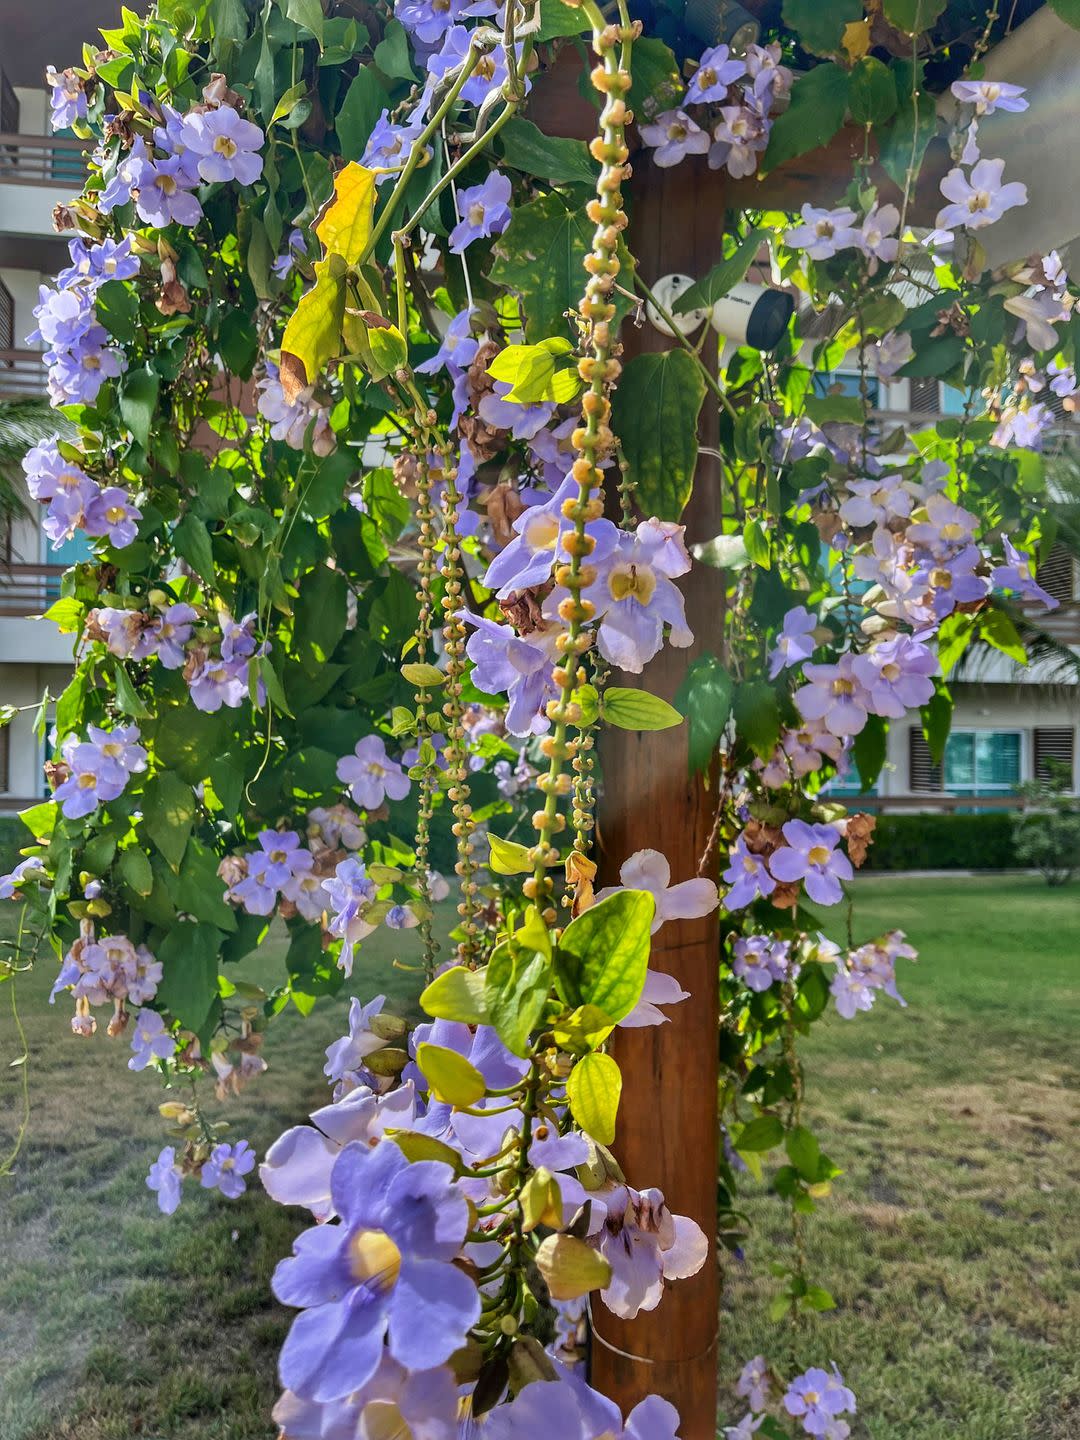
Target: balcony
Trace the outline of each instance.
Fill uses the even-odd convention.
[[[46,395],[46,373],[40,351],[25,349],[0,349],[0,399],[18,399],[41,398]]]
[[[45,621],[39,618],[59,596],[64,566],[55,564],[13,563],[0,563],[0,665],[57,665],[70,667],[73,661],[74,635],[62,633],[52,621]]]
[[[0,131],[0,232],[6,237],[49,238],[51,250],[57,246],[52,213],[56,205],[80,193],[85,179],[88,142],[60,136],[40,136]],[[52,268],[52,256],[42,268]]]
[[[0,564],[0,618],[25,618],[39,616],[60,596],[61,580],[66,567],[56,564],[28,564],[16,563]]]

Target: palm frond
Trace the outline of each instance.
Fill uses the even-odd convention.
[[[27,516],[29,512],[20,490],[17,478],[18,467],[28,450],[41,441],[57,433],[67,433],[68,427],[44,399],[28,398],[22,399],[0,400],[0,524]]]

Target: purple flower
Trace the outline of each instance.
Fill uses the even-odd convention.
[[[394,11],[397,18],[409,33],[425,48],[432,49],[439,45],[447,30],[471,13],[470,0],[396,0]]]
[[[137,523],[142,517],[142,511],[132,504],[126,491],[118,487],[109,487],[95,496],[86,509],[85,529],[89,535],[106,537],[117,550],[131,544],[137,536]]]
[[[127,368],[127,358],[121,351],[105,346],[106,333],[102,327],[94,325],[70,351],[50,351],[45,358],[49,371],[47,384],[52,403],[57,406],[68,403],[94,404],[106,380],[116,378]]]
[[[725,166],[732,178],[743,178],[754,173],[757,167],[758,155],[767,148],[771,122],[756,104],[721,107],[721,115],[712,132],[712,143],[708,153],[708,168],[717,169]]]
[[[759,1355],[749,1361],[743,1368],[735,1388],[735,1393],[748,1401],[751,1411],[760,1412],[767,1407],[770,1397],[770,1383],[767,1364],[763,1356]]]
[[[690,154],[704,154],[709,150],[711,136],[697,125],[684,111],[677,109],[664,112],[658,116],[655,123],[640,126],[640,132],[643,143],[654,150],[654,163],[661,168],[673,167]]]
[[[733,941],[732,972],[753,991],[759,993],[769,989],[774,982],[782,982],[793,978],[789,943],[763,935],[739,937]]]
[[[232,708],[239,708],[248,694],[246,681],[238,676],[232,668],[222,660],[208,659],[195,669],[188,682],[192,703],[203,712],[212,713],[221,709],[223,705]]]
[[[183,158],[177,156],[156,160],[144,159],[136,160],[130,172],[131,187],[136,194],[136,209],[140,218],[149,225],[162,228],[173,222],[189,227],[196,225],[202,216],[202,208],[198,200],[191,192],[197,184]]]
[[[807,1434],[819,1437],[827,1436],[831,1424],[836,1417],[847,1412],[854,1413],[856,1406],[854,1394],[845,1386],[838,1369],[834,1366],[831,1374],[820,1368],[811,1368],[793,1381],[782,1399],[788,1414],[800,1419]]]
[[[792,248],[805,250],[810,259],[821,260],[831,258],[839,250],[858,245],[857,232],[853,227],[856,219],[855,212],[847,207],[831,210],[814,207],[805,202],[801,210],[803,224],[788,232],[785,237],[785,243]]]
[[[875,205],[867,214],[860,229],[855,232],[855,243],[872,261],[890,263],[898,257],[899,241],[895,233],[900,223],[900,212],[895,205],[890,204],[879,208]],[[876,263],[871,265],[871,272],[876,268]]]
[[[769,896],[775,888],[775,881],[767,868],[763,858],[749,850],[744,839],[740,836],[729,852],[729,867],[721,877],[729,888],[724,897],[725,908],[730,911],[743,908],[759,896]]]
[[[359,1440],[363,1437],[393,1436],[412,1437],[416,1440],[458,1440],[458,1392],[456,1378],[447,1367],[410,1371],[385,1354],[373,1376],[348,1397],[324,1404],[304,1399],[288,1390],[280,1397],[271,1414],[289,1440]]]
[[[732,56],[727,45],[719,44],[702,53],[699,64],[690,81],[685,98],[685,103],[707,103],[723,100],[730,84],[747,73],[745,60]]]
[[[50,64],[46,70],[45,81],[50,90],[51,125],[54,132],[71,128],[77,122],[85,119],[87,115],[87,98],[80,79],[71,68],[58,73]]]
[[[157,1201],[159,1209],[163,1214],[172,1215],[180,1204],[182,1175],[176,1164],[175,1148],[168,1146],[161,1150],[156,1161],[151,1164],[146,1179],[147,1188],[157,1193]]]
[[[331,1177],[332,1202],[341,1220],[305,1230],[295,1241],[293,1256],[280,1262],[273,1277],[273,1292],[282,1303],[303,1309],[293,1323],[279,1359],[282,1383],[303,1397],[325,1402],[344,1398],[368,1381],[377,1369],[387,1346],[390,1356],[411,1371],[443,1364],[461,1346],[480,1315],[480,1296],[472,1280],[452,1263],[461,1250],[470,1219],[466,1197],[454,1186],[452,1168],[434,1160],[409,1163],[396,1145],[380,1144],[373,1149],[352,1142],[341,1151]]]
[[[883,379],[890,379],[913,357],[914,351],[911,336],[906,332],[901,334],[893,330],[884,335],[876,343],[873,353],[873,364],[878,376]]]
[[[89,476],[77,465],[65,459],[59,451],[57,436],[40,442],[29,450],[22,461],[28,491],[33,499],[46,502],[59,494],[80,490],[93,484]]]
[[[854,656],[845,652],[835,664],[805,664],[803,672],[807,682],[794,693],[795,703],[803,717],[809,721],[821,721],[829,732],[839,737],[858,734],[865,726],[870,705],[870,699],[854,668]]]
[[[562,542],[573,526],[563,514],[563,504],[577,495],[578,485],[571,477],[567,477],[552,497],[545,504],[528,507],[513,523],[515,536],[492,561],[483,580],[485,587],[496,591],[497,598],[504,599],[523,589],[541,585],[548,580],[556,560],[565,561],[569,559]],[[619,531],[611,521],[602,518],[587,523],[586,532],[595,543],[588,562],[594,564],[607,559],[619,544]]]
[[[404,167],[413,146],[424,129],[424,118],[418,115],[405,125],[395,125],[389,119],[389,110],[383,110],[368,140],[361,162],[367,167],[387,172],[376,176],[377,185],[393,177],[395,173]]]
[[[128,1068],[134,1071],[143,1071],[152,1061],[170,1059],[176,1048],[175,1038],[166,1027],[164,1019],[159,1012],[143,1008],[136,1014],[131,1042],[132,1057],[128,1062]]]
[[[817,627],[817,617],[802,606],[797,606],[787,612],[775,647],[769,656],[769,679],[775,679],[783,669],[799,664],[812,656],[817,645],[814,633]]]
[[[1007,536],[1003,536],[1006,563],[995,567],[992,573],[992,582],[995,587],[1016,592],[1026,599],[1036,601],[1048,609],[1056,609],[1061,602],[1039,585],[1032,573],[1031,559],[1016,548]]]
[[[467,188],[459,192],[457,199],[459,222],[450,233],[449,248],[454,253],[460,254],[475,240],[501,234],[511,221],[509,203],[513,188],[508,177],[494,170],[481,185]]]
[[[621,887],[610,887],[597,893],[597,901],[615,893],[621,888],[647,891],[654,896],[655,909],[650,933],[655,934],[666,921],[701,918],[713,911],[719,903],[717,888],[712,880],[699,877],[672,886],[670,864],[664,855],[654,849],[642,849],[631,855],[622,865],[620,871]]]
[[[197,158],[198,175],[206,182],[221,182],[236,181],[243,185],[251,185],[263,172],[263,159],[259,152],[265,141],[264,133],[258,126],[242,118],[232,106],[222,105],[216,109],[189,113],[184,119],[181,132],[183,143]]]
[[[693,643],[693,636],[687,626],[682,594],[672,582],[691,568],[681,525],[652,519],[640,523],[633,534],[619,533],[615,551],[597,565],[598,579],[582,591],[582,598],[592,604],[600,622],[596,640],[600,653],[612,664],[629,673],[640,673],[662,646],[665,623],[670,627],[669,642],[680,649]],[[545,604],[545,613],[554,613],[566,592],[556,589]]]
[[[43,341],[50,349],[58,351],[67,350],[78,345],[95,324],[95,314],[91,298],[81,289],[53,289],[43,284],[39,288],[39,302],[32,312],[38,323],[36,330],[26,337],[28,342]]]
[[[974,104],[977,115],[989,115],[997,110],[1020,112],[1028,109],[1028,102],[1023,97],[1024,87],[999,81],[981,80],[957,80],[951,86],[952,94],[963,103]]]
[[[951,169],[940,184],[941,192],[951,203],[938,212],[935,223],[938,229],[952,229],[961,226],[977,230],[997,221],[1007,210],[1027,203],[1027,188],[1022,182],[1002,183],[1004,159],[982,159],[976,163],[967,177],[959,167]]]
[[[460,612],[463,620],[475,627],[465,650],[473,665],[472,679],[477,688],[490,695],[506,694],[509,704],[505,719],[506,728],[513,735],[541,734],[548,729],[549,722],[542,712],[546,702],[559,693],[551,677],[556,658],[555,643],[561,628],[554,624],[520,638],[511,627],[467,612]]]
[[[862,528],[871,525],[885,525],[893,518],[905,519],[911,514],[912,496],[904,484],[902,476],[897,473],[870,480],[854,480],[847,482],[848,496],[842,503],[839,510],[840,519],[854,528]]]
[[[593,1191],[594,1210],[603,1210],[602,1226],[598,1239],[598,1249],[611,1266],[612,1277],[600,1297],[611,1311],[622,1318],[633,1319],[642,1310],[654,1310],[662,1298],[665,1281],[690,1277],[702,1268],[708,1257],[709,1244],[701,1228],[691,1218],[672,1214],[659,1190],[651,1187],[640,1192],[622,1184],[601,1197]]]
[[[455,378],[467,372],[479,348],[479,340],[472,334],[471,323],[473,312],[467,308],[458,313],[450,320],[438,350],[431,358],[415,367],[418,373],[435,374],[444,369]]]
[[[93,290],[106,281],[131,279],[139,273],[140,259],[131,253],[131,236],[126,234],[120,242],[107,238],[98,243],[90,244],[80,238],[68,242],[71,265],[57,275],[57,283],[64,289],[80,282]]]
[[[246,1183],[242,1177],[249,1173],[254,1167],[256,1158],[254,1150],[247,1141],[241,1140],[235,1144],[223,1143],[215,1145],[209,1158],[203,1163],[200,1179],[202,1187],[208,1189],[217,1188],[225,1198],[236,1199],[246,1190]]]
[[[334,913],[328,926],[329,934],[343,938],[343,944],[337,963],[347,975],[351,975],[354,946],[378,927],[365,918],[367,907],[376,896],[377,888],[367,875],[363,863],[351,857],[337,866],[334,878],[323,882],[323,887],[329,897],[329,904]]]
[[[125,787],[130,774],[146,768],[146,751],[138,742],[139,729],[132,725],[107,731],[91,725],[88,730],[90,740],[79,743],[73,736],[64,742],[62,754],[71,771],[70,776],[56,789],[55,796],[67,818],[80,818],[89,814],[101,803],[116,799]]]
[[[1002,448],[1012,445],[1037,451],[1042,450],[1045,435],[1054,423],[1053,413],[1046,404],[1036,403],[1023,408],[1007,407],[989,443]]]
[[[407,905],[396,904],[391,906],[384,918],[384,922],[388,928],[395,930],[402,930],[415,928],[419,923],[419,918],[413,909]]]
[[[168,606],[152,624],[146,649],[146,654],[155,653],[163,667],[170,670],[181,669],[186,661],[185,646],[191,637],[193,624],[198,620],[198,612],[191,606],[185,603],[176,603]]]
[[[300,847],[298,834],[294,831],[262,830],[258,836],[259,844],[269,863],[267,875],[270,883],[281,889],[295,875],[310,869],[314,860],[309,850]]]
[[[575,1371],[556,1363],[559,1379],[529,1383],[521,1388],[509,1403],[498,1405],[482,1418],[484,1440],[549,1440],[556,1435],[559,1440],[678,1440],[679,1416],[674,1406],[657,1395],[648,1395],[632,1409],[624,1422],[619,1405],[591,1388]]]
[[[350,795],[354,802],[365,810],[373,811],[383,804],[385,799],[400,800],[409,792],[410,783],[400,764],[388,756],[383,738],[377,734],[370,734],[356,743],[353,754],[339,759],[336,772],[339,779],[348,786]]]
[[[473,73],[460,92],[462,101],[479,106],[491,95],[505,84],[508,74],[504,49],[500,45],[492,52],[481,57]],[[427,70],[432,80],[436,80],[461,66],[466,59],[471,45],[471,32],[462,25],[455,25],[446,32],[441,50],[427,60]],[[522,47],[518,44],[516,51],[519,60]],[[528,89],[531,82],[525,81]]]
[[[926,704],[934,693],[933,677],[939,673],[937,658],[928,647],[909,635],[896,635],[855,658],[851,669],[870,697],[870,713],[900,720],[908,710]]]
[[[0,899],[11,899],[15,898],[16,889],[24,883],[29,875],[38,874],[44,878],[45,873],[41,858],[33,856],[19,862],[12,871],[6,874],[0,875]]]
[[[840,832],[834,825],[812,824],[797,819],[786,822],[781,831],[787,844],[770,856],[769,867],[774,877],[785,884],[803,880],[808,895],[815,902],[824,905],[838,904],[843,895],[839,881],[854,878],[850,859],[836,848],[840,840]]]
[[[634,1007],[618,1024],[619,1028],[640,1028],[667,1023],[669,1018],[659,1007],[679,1003],[691,997],[691,992],[684,990],[677,980],[669,974],[649,969],[640,995]],[[683,882],[690,885],[695,882]]]
[[[370,1028],[370,1021],[382,1012],[386,996],[379,995],[365,1005],[355,996],[350,999],[348,1034],[327,1047],[324,1073],[334,1084],[360,1071],[367,1056],[384,1047],[389,1042]]]

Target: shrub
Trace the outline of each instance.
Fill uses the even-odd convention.
[[[1000,869],[1031,862],[1019,860],[1014,836],[1012,815],[1007,812],[985,812],[973,814],[903,814],[879,816],[866,868],[877,871],[896,871],[912,869]]]
[[[21,848],[31,843],[30,833],[16,814],[0,814],[0,874],[8,874],[19,861]]]
[[[1049,885],[1060,885],[1069,881],[1080,867],[1080,817],[1076,799],[1067,793],[1069,777],[1063,773],[1052,773],[1048,776],[1021,786],[1024,797],[1038,812],[1018,815],[1013,820],[1015,849],[1021,863],[1039,868]]]

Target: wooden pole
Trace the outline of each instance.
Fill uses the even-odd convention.
[[[592,1382],[627,1411],[647,1393],[660,1393],[680,1410],[682,1440],[715,1440],[719,1279],[713,1238],[716,1232],[719,923],[716,912],[703,920],[666,923],[654,939],[650,966],[674,976],[692,997],[671,1010],[668,1025],[615,1031],[614,1052],[624,1076],[615,1153],[634,1186],[662,1188],[671,1210],[694,1218],[710,1239],[710,1258],[697,1276],[670,1284],[657,1310],[620,1322],[599,1302],[593,1307]],[[652,847],[670,859],[673,883],[694,877],[712,829],[716,792],[688,774],[686,728],[638,733],[605,728],[599,754],[604,781],[598,813],[600,884],[619,884],[619,865],[636,850]],[[724,212],[720,179],[697,162],[659,170],[646,155],[635,157],[629,242],[647,284],[673,272],[699,277],[721,258]],[[665,647],[640,677],[613,674],[614,684],[643,686],[671,701],[695,653],[721,653],[725,588],[719,571],[697,563],[683,583],[688,622],[697,639],[691,651]],[[721,530],[720,470],[714,457],[699,460],[693,496],[684,518],[689,542],[710,538]],[[629,323],[623,329],[626,356],[670,348],[678,342],[647,325],[637,330]],[[702,414],[701,440],[715,448],[718,419],[715,401],[708,394]],[[703,353],[717,352],[711,333]]]

